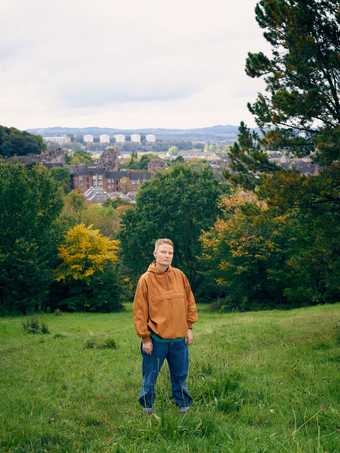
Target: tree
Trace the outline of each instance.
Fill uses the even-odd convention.
[[[290,301],[301,303],[330,303],[340,299],[340,248],[339,244],[340,230],[340,163],[335,163],[323,169],[319,175],[311,177],[307,177],[292,171],[286,172],[278,172],[273,178],[268,175],[264,177],[258,191],[259,196],[266,199],[271,210],[288,217],[290,222],[288,255],[285,294]]]
[[[78,224],[70,229],[66,234],[64,242],[59,248],[59,256],[61,261],[56,271],[56,281],[60,283],[54,289],[53,307],[67,310],[104,311],[113,311],[121,308],[119,293],[119,286],[116,265],[118,261],[118,241],[107,238],[91,227],[87,227],[83,224]]]
[[[259,182],[260,176],[268,172],[278,171],[279,167],[269,161],[267,155],[260,147],[258,134],[254,131],[250,130],[242,120],[239,129],[238,140],[230,148],[228,152],[228,157],[230,162],[228,170],[225,170],[224,175],[229,181],[248,190],[254,190]]]
[[[57,271],[57,281],[64,281],[68,279],[88,281],[95,274],[104,270],[105,264],[110,263],[115,264],[118,260],[118,242],[101,235],[98,230],[94,230],[90,227],[86,227],[83,223],[73,227],[67,232],[64,244],[59,247],[59,256],[62,261]]]
[[[62,187],[65,194],[67,194],[72,190],[71,183],[71,177],[70,173],[68,169],[64,167],[55,167],[57,168],[52,168],[51,167],[50,172],[52,176]]]
[[[222,185],[215,178],[209,166],[202,166],[193,168],[183,165],[178,165],[157,174],[142,186],[137,194],[136,207],[128,210],[123,214],[120,235],[122,259],[134,280],[145,270],[152,259],[154,241],[161,237],[169,237],[174,241],[175,247],[174,266],[178,265],[188,276],[194,288],[197,288],[201,279],[198,273],[198,256],[200,252],[199,236],[202,230],[210,227],[215,220],[218,212],[217,201],[222,191]]]
[[[104,206],[97,204],[87,202],[84,196],[80,191],[74,190],[66,195],[64,198],[64,205],[59,218],[59,221],[64,231],[65,231],[78,224],[82,223],[89,227],[91,225],[95,228],[100,230],[101,234],[111,238],[116,237],[119,229],[119,215],[109,200]]]
[[[169,146],[168,153],[169,155],[173,157],[176,157],[178,154],[178,150],[177,146],[171,146],[170,148]]]
[[[119,215],[113,206],[103,206],[99,204],[87,203],[86,208],[82,211],[81,216],[81,220],[88,228],[91,224],[95,228],[99,230],[101,234],[112,239],[116,237],[118,233],[120,225]]]
[[[340,103],[339,94],[340,72],[340,60],[339,56],[340,40],[339,26],[340,20],[338,0],[260,0],[255,9],[257,22],[264,31],[264,36],[272,47],[272,54],[269,58],[261,52],[248,54],[246,65],[246,73],[252,77],[264,77],[266,84],[266,94],[259,94],[255,103],[247,105],[255,116],[257,123],[262,129],[266,129],[265,140],[267,146],[284,148],[299,156],[312,154],[320,163],[326,165],[340,158]]]
[[[6,157],[11,157],[15,155],[20,156],[31,154],[40,154],[46,147],[41,136],[33,135],[25,131],[21,131],[15,128],[11,128],[0,126],[0,156]]]
[[[275,215],[269,211],[267,203],[260,200],[253,192],[237,191],[230,197],[224,197],[221,201],[222,214],[212,227],[201,235],[203,250],[201,258],[204,268],[205,279],[208,286],[216,286],[216,296],[224,300],[224,304],[233,309],[250,309],[258,307],[273,306],[288,302],[284,295],[285,282],[286,252],[288,239],[287,228],[287,217]]]
[[[157,155],[152,153],[147,154],[143,154],[138,160],[138,153],[136,152],[132,152],[129,160],[125,167],[132,170],[147,170],[149,162],[153,159],[157,158]]]
[[[78,190],[73,190],[64,197],[64,201],[62,210],[60,216],[59,220],[61,224],[64,228],[66,230],[79,223],[82,223],[82,217],[83,213],[86,209],[86,200],[83,194]]]
[[[128,164],[128,168],[132,169],[135,168],[135,165],[138,164],[138,153],[135,151],[133,151],[130,156],[130,160]]]
[[[29,169],[18,163],[11,163],[4,161],[0,161],[0,228],[1,232],[0,243],[0,305],[3,310],[25,312],[35,309],[41,309],[46,300],[49,284],[52,278],[52,271],[57,258],[57,245],[60,238],[60,231],[57,224],[57,219],[62,207],[62,193],[47,169],[41,166],[35,166]]]
[[[75,151],[73,155],[71,156],[67,156],[66,159],[66,163],[69,165],[81,165],[81,164],[85,165],[89,165],[93,164],[93,161],[91,156],[88,152],[82,151]]]

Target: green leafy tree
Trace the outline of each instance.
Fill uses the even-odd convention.
[[[119,230],[120,224],[119,215],[113,206],[103,206],[99,204],[87,203],[86,208],[82,211],[81,218],[82,223],[89,227],[91,224],[95,228],[99,230],[101,234],[110,238],[114,239],[117,235]]]
[[[145,154],[140,157],[138,160],[138,156],[137,152],[132,152],[130,158],[129,162],[127,163],[126,168],[130,169],[139,170],[147,170],[149,162],[154,159],[157,158],[157,154]]]
[[[62,193],[47,169],[41,166],[35,166],[29,170],[20,164],[0,161],[0,227],[1,231],[0,242],[0,304],[2,310],[26,312],[30,310],[43,308],[46,301],[48,286],[52,278],[52,270],[57,259],[57,245],[60,238],[60,231],[57,226],[57,219],[62,207]]]
[[[83,213],[86,209],[86,200],[83,194],[78,190],[73,190],[64,197],[63,201],[64,201],[62,210],[60,214],[59,221],[65,231],[75,225],[82,222]]]
[[[116,206],[110,202],[113,200],[109,200],[103,205],[87,202],[84,196],[80,191],[74,190],[66,195],[64,198],[64,205],[59,218],[59,222],[64,232],[65,231],[80,223],[84,224],[88,227],[92,226],[100,230],[101,234],[102,234],[113,239],[116,237],[119,230],[120,224],[119,214],[115,208],[120,205],[126,204],[126,202],[118,201]]]
[[[266,129],[265,139],[267,146],[290,150],[297,156],[313,154],[316,159],[324,165],[340,158],[340,103],[339,94],[340,72],[340,60],[339,56],[340,40],[339,28],[340,20],[338,0],[260,0],[255,9],[257,22],[264,31],[264,37],[272,47],[272,55],[268,56],[261,52],[248,54],[246,65],[246,73],[252,77],[263,77],[266,83],[266,93],[258,95],[256,102],[247,106],[254,115],[259,126]]]
[[[270,162],[266,153],[261,149],[258,134],[254,131],[250,130],[242,120],[239,128],[238,141],[233,144],[229,149],[228,154],[229,162],[229,166],[228,170],[225,170],[224,175],[228,180],[248,190],[254,190],[258,184],[261,175],[269,172],[273,172],[279,169],[276,165]]]
[[[269,176],[264,177],[258,192],[259,196],[265,198],[271,210],[275,211],[280,215],[288,216],[290,222],[288,255],[285,294],[289,300],[300,304],[313,303],[327,303],[339,300],[340,296],[340,249],[339,245],[340,229],[340,163],[335,163],[323,169],[320,175],[309,177],[301,175],[295,172],[278,172],[274,178]]]
[[[170,146],[168,150],[168,154],[173,157],[179,156],[178,155],[178,147],[176,146]]]
[[[119,234],[123,263],[131,273],[132,278],[136,279],[140,274],[146,270],[147,266],[153,259],[153,249],[154,241],[161,237],[170,237],[175,243],[175,254],[174,265],[181,267],[188,276],[194,288],[197,288],[201,279],[198,273],[198,257],[201,249],[199,239],[202,229],[207,229],[215,220],[218,212],[217,201],[223,187],[215,178],[211,170],[207,165],[193,168],[183,165],[178,165],[158,174],[142,186],[137,194],[136,207],[128,210],[123,214],[121,230]]]
[[[70,173],[68,169],[64,167],[57,167],[55,168],[51,168],[50,171],[51,175],[57,182],[62,188],[65,194],[67,194],[72,190],[71,183],[71,177]]]
[[[91,156],[88,152],[82,151],[75,151],[73,155],[71,156],[67,156],[66,159],[66,163],[70,165],[89,165],[93,164],[93,161]]]
[[[230,197],[224,197],[221,201],[222,214],[210,229],[202,233],[201,238],[203,249],[201,257],[207,287],[215,285],[215,296],[223,300],[227,308],[244,310],[259,307],[277,306],[288,302],[284,294],[285,282],[286,254],[288,239],[287,217],[270,212],[267,203],[260,200],[253,192],[238,191]]]
[[[133,151],[130,156],[130,161],[128,163],[128,168],[132,169],[136,167],[134,166],[138,166],[138,153],[135,151]]]
[[[15,155],[20,156],[31,154],[40,154],[46,147],[41,136],[33,135],[27,132],[19,130],[15,128],[11,128],[0,126],[0,156],[6,157],[11,157]]]

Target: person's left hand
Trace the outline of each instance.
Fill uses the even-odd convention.
[[[188,329],[187,332],[187,344],[190,345],[193,343],[193,334],[191,329]]]

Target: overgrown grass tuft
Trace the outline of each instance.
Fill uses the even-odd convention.
[[[30,318],[32,319],[24,320],[22,323],[23,330],[27,333],[34,334],[50,334],[49,329],[46,323],[43,322],[36,318]]]
[[[113,338],[107,338],[103,340],[92,338],[86,340],[85,344],[85,348],[90,349],[117,349],[118,347],[117,343],[116,342]]]

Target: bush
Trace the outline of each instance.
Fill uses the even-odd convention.
[[[116,341],[112,338],[108,338],[104,340],[97,340],[93,338],[89,338],[91,339],[86,340],[84,347],[87,349],[117,349],[118,347]]]
[[[119,311],[123,309],[120,299],[121,289],[117,275],[116,267],[112,265],[107,265],[104,271],[95,274],[89,282],[75,280],[71,280],[64,282],[55,282],[51,285],[50,290],[49,307],[54,311],[58,310],[68,312],[84,311],[89,312],[110,312]]]
[[[48,334],[50,333],[47,324],[44,323],[40,321],[36,318],[32,318],[32,319],[25,321],[22,322],[22,325],[23,329],[26,333],[37,334]]]
[[[117,345],[114,339],[112,338],[107,338],[102,344],[100,347],[104,349],[117,349]]]
[[[97,344],[95,339],[90,339],[86,340],[84,347],[87,349],[92,349],[97,347]]]

